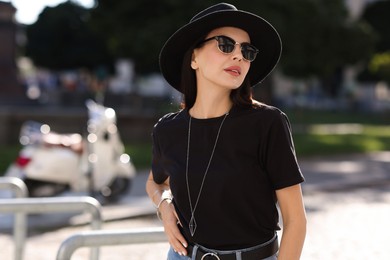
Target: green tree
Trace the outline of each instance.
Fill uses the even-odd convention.
[[[100,66],[111,66],[111,59],[104,40],[89,28],[87,21],[89,18],[89,10],[82,7],[70,1],[69,1],[54,7],[46,7],[39,16],[38,20],[34,24],[27,26],[26,31],[28,41],[26,45],[26,55],[30,57],[37,66],[43,67],[55,70],[70,69],[84,67],[92,70]]]
[[[366,59],[370,52],[372,44],[372,35],[362,23],[349,21],[347,11],[342,0],[264,0],[260,1],[246,0],[231,0],[230,2],[240,9],[250,10],[272,22],[280,33],[283,41],[283,53],[280,66],[285,74],[299,78],[314,76],[325,78],[332,76],[344,66]],[[150,0],[138,1],[116,0],[99,0],[96,8],[91,11],[91,23],[95,29],[104,32],[110,50],[117,57],[130,57],[135,61],[137,73],[146,73],[158,70],[158,54],[165,40],[180,26],[188,22],[193,15],[206,7],[220,1],[200,0],[188,2],[179,0],[166,0],[154,1]]]
[[[369,64],[369,68],[370,72],[371,72],[378,76],[385,81],[390,84],[390,51],[388,51],[384,53],[375,54],[372,58]]]
[[[180,26],[188,22],[192,15],[212,2],[203,0],[189,2],[178,0],[161,0],[157,1],[151,0],[136,1],[118,0],[114,1],[110,0],[98,0],[98,6],[91,11],[91,24],[95,31],[104,33],[110,50],[116,57],[126,57],[134,59],[137,73],[146,73],[158,71],[158,55],[161,48],[168,36],[172,34]]]
[[[245,2],[245,7],[262,16],[272,22],[280,33],[283,43],[283,51],[280,63],[280,67],[285,75],[295,78],[303,79],[311,77],[318,77],[322,82],[322,89],[331,96],[336,96],[341,82],[341,71],[345,66],[355,64],[360,61],[365,60],[371,55],[374,42],[374,37],[372,32],[367,24],[361,21],[350,21],[344,1],[340,0],[264,0],[255,2],[250,1],[237,1],[238,6]]]
[[[390,20],[390,1],[378,1],[368,5],[365,10],[361,18],[366,21],[372,27],[376,34],[377,40],[375,47],[375,53],[367,63],[367,70],[362,76],[362,80],[374,80],[374,81],[382,79],[390,83],[390,26],[389,28]]]
[[[285,25],[283,32],[285,36],[284,69],[285,73],[297,77],[317,76],[324,77],[333,74],[335,70],[347,64],[352,64],[367,57],[370,53],[371,37],[368,30],[367,32],[362,25],[347,20],[348,16],[346,9],[342,1],[336,0],[317,0],[313,1],[301,0],[297,0],[292,4],[284,7],[289,9],[282,18]]]
[[[390,1],[386,0],[384,1],[380,1],[374,2],[368,5],[363,12],[362,19],[368,22],[372,27],[377,35],[378,39],[375,48],[377,52],[384,52],[390,50],[390,25],[389,27],[390,21]]]

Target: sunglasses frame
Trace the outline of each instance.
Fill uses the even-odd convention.
[[[217,44],[218,50],[225,54],[229,54],[234,52],[236,45],[240,45],[241,55],[242,53],[243,59],[244,59],[249,62],[253,62],[256,58],[256,57],[259,52],[259,51],[255,46],[251,44],[246,42],[240,43],[237,42],[233,39],[227,36],[221,35],[217,35],[219,36],[214,36],[206,39],[200,42],[197,46],[203,45],[205,43],[212,40],[216,40],[217,42]],[[231,52],[225,52],[220,48],[219,39],[221,38],[232,42],[234,47]],[[245,56],[243,46],[248,46],[254,49],[254,57],[252,60],[245,58]]]

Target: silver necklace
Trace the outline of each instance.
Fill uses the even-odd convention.
[[[191,125],[192,117],[190,116],[188,128],[188,139],[187,146],[186,167],[186,180],[187,190],[190,207],[191,212],[191,216],[189,224],[189,229],[192,237],[195,233],[196,232],[197,224],[195,218],[195,212],[197,208],[200,197],[207,174],[214,154],[215,150],[219,137],[221,129],[225,120],[229,113],[226,113],[219,127],[211,155],[208,162],[207,167],[204,174],[194,207],[193,208],[190,192],[189,182],[188,177],[189,159],[190,143],[191,129]]]

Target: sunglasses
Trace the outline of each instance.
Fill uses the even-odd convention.
[[[244,59],[250,62],[254,61],[259,51],[256,47],[249,43],[238,43],[230,37],[224,36],[220,35],[222,36],[215,36],[204,40],[199,43],[198,46],[199,46],[207,42],[212,40],[216,40],[217,42],[218,49],[223,53],[228,54],[232,53],[235,49],[236,45],[240,45],[242,55]]]

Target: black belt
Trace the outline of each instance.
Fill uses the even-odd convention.
[[[202,246],[189,244],[187,248],[187,257],[192,257],[194,250],[196,250],[196,255],[195,259],[198,260],[258,260],[263,259],[271,256],[275,254],[278,250],[278,240],[276,234],[271,240],[261,245],[245,249],[225,251],[208,249]],[[241,255],[241,258],[238,256]]]

